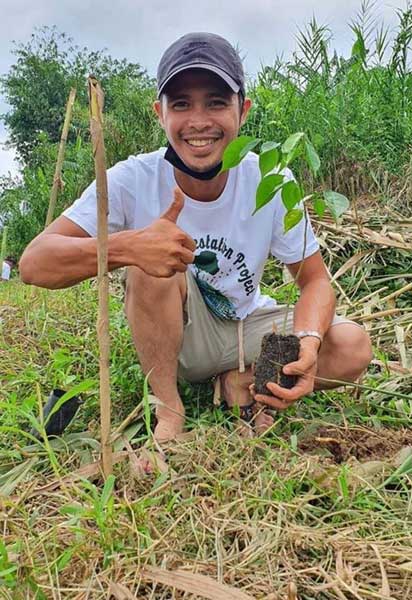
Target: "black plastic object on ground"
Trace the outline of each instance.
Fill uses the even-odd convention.
[[[47,421],[48,416],[58,401],[67,392],[60,389],[54,389],[51,393],[47,402],[43,409],[44,420],[46,423],[45,430],[48,437],[61,435],[66,428],[70,423],[74,417],[81,403],[79,396],[74,396],[66,401]],[[38,439],[42,439],[40,433],[33,428],[30,433]]]

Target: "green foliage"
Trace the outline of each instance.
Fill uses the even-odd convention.
[[[26,166],[22,171],[21,180],[16,182],[7,178],[0,179],[0,220],[8,224],[8,243],[10,252],[19,256],[27,244],[43,229],[48,205],[58,148],[57,144],[51,144],[42,136],[37,146],[33,151],[32,156],[35,163],[43,166],[32,167]],[[93,159],[90,145],[86,143],[79,137],[74,144],[67,145],[62,177],[64,185],[58,196],[57,209],[57,215],[76,198],[93,178]]]
[[[222,164],[221,172],[223,172],[238,165],[248,152],[252,150],[259,142],[259,141],[250,136],[239,136],[227,147],[223,157]]]
[[[374,15],[375,3],[365,1],[350,26],[353,42],[349,56],[338,56],[332,49],[332,32],[314,18],[298,33],[296,50],[290,60],[276,59],[272,65],[264,66],[247,90],[254,104],[242,131],[242,146],[235,160],[257,147],[257,140],[277,140],[261,144],[259,163],[262,178],[271,177],[283,154],[287,154],[284,166],[293,162],[294,173],[311,195],[315,191],[333,189],[346,196],[372,192],[387,195],[389,182],[394,182],[397,189],[409,189],[407,182],[412,165],[410,161],[412,132],[412,78],[410,70],[410,51],[412,40],[412,9],[397,10],[398,24],[392,41],[386,26],[378,23]],[[1,81],[2,91],[11,109],[4,118],[10,134],[9,143],[16,148],[21,160],[21,172],[18,178],[0,178],[0,224],[9,224],[9,253],[19,256],[29,241],[43,229],[65,108],[70,87],[78,87],[63,169],[64,188],[59,193],[56,215],[77,198],[94,177],[90,140],[86,77],[91,71],[101,80],[105,95],[105,127],[107,162],[109,166],[131,154],[152,151],[165,143],[165,137],[151,107],[156,94],[154,83],[139,65],[110,57],[107,53],[76,46],[70,38],[53,28],[42,28],[34,32],[28,44],[15,44],[15,63]],[[337,217],[341,206],[336,196],[321,196],[316,192],[312,199],[315,210],[321,217],[327,207]],[[272,177],[261,184],[258,207],[264,206],[278,190]],[[409,217],[410,204],[403,200],[402,212]],[[224,168],[234,167],[233,156]]]
[[[348,201],[346,197],[336,192],[330,191],[324,191],[324,200],[326,205],[329,209],[336,221],[343,214],[348,207]]]
[[[43,133],[51,144],[59,141],[64,117],[65,108],[70,88],[74,86],[77,90],[77,103],[84,108],[88,105],[86,79],[89,74],[94,74],[101,82],[106,92],[106,110],[110,111],[115,95],[111,91],[116,89],[116,81],[128,78],[140,81],[145,85],[149,85],[150,81],[139,65],[114,59],[102,51],[95,52],[80,48],[73,44],[73,40],[64,33],[59,34],[55,28],[45,27],[35,30],[27,44],[16,44],[13,52],[16,57],[16,62],[10,69],[9,73],[1,79],[1,89],[11,109],[3,118],[10,132],[10,141],[26,164],[31,162],[32,152],[39,142],[39,133]],[[73,128],[71,140],[75,139]]]
[[[155,95],[153,83],[137,65],[113,59],[102,52],[92,52],[76,47],[65,34],[59,34],[53,29],[43,28],[35,33],[27,45],[17,45],[15,52],[18,58],[2,82],[3,90],[12,108],[5,120],[10,132],[10,143],[15,146],[23,162],[20,179],[6,177],[0,178],[0,223],[9,224],[9,251],[19,257],[30,241],[43,229],[52,185],[66,103],[70,87],[77,86],[77,93],[62,172],[63,187],[59,192],[56,210],[56,216],[76,199],[94,178],[94,166],[89,131],[89,120],[86,77],[90,71],[98,75],[105,92],[105,135],[107,162],[109,166],[134,154],[152,151],[164,143],[164,135],[151,108]]]
[[[314,147],[303,132],[296,132],[288,137],[282,144],[273,141],[265,142],[262,146],[262,151],[259,157],[259,163],[261,178],[256,190],[256,201],[254,214],[268,203],[280,191],[283,204],[286,209],[284,220],[284,230],[285,234],[302,220],[304,213],[303,208],[296,208],[297,204],[312,200],[314,204],[314,208],[319,216],[323,216],[324,211],[327,207],[336,221],[349,208],[349,200],[343,195],[333,191],[324,191],[321,203],[316,193],[305,196],[302,186],[294,180],[284,181],[285,175],[282,170],[304,152],[303,158],[314,175],[318,172],[320,165],[320,160]],[[245,136],[240,136],[231,142],[224,151],[221,172],[238,165],[250,149],[255,148],[261,140]],[[269,166],[273,172],[268,172]]]
[[[254,103],[242,133],[264,139],[285,139],[295,131],[304,131],[317,148],[322,165],[319,169],[321,179],[337,180],[342,193],[351,193],[350,180],[364,167],[365,191],[374,187],[368,166],[371,161],[391,173],[402,175],[410,155],[410,140],[412,136],[412,78],[410,70],[410,55],[412,28],[412,8],[397,11],[398,27],[391,49],[388,30],[374,19],[372,3],[365,2],[351,27],[354,37],[353,49],[349,57],[340,57],[330,49],[332,35],[328,28],[320,25],[313,18],[307,28],[298,32],[297,49],[290,61],[277,59],[272,66],[264,66],[248,91]],[[295,167],[299,175],[307,176],[307,164],[298,161]],[[338,177],[338,173],[345,173],[343,178]],[[316,172],[316,162],[311,167]]]

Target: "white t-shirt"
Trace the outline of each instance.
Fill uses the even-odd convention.
[[[189,266],[210,309],[221,318],[242,319],[259,307],[275,305],[275,301],[261,294],[259,285],[265,262],[270,253],[286,265],[303,259],[305,219],[287,233],[283,234],[283,219],[285,210],[279,193],[274,199],[252,216],[255,205],[256,188],[260,180],[257,154],[250,152],[236,168],[230,170],[225,188],[216,200],[209,202],[201,202],[185,196],[185,204],[176,224],[196,241],[195,262]],[[108,169],[109,209],[109,233],[146,227],[166,211],[173,199],[173,191],[176,186],[173,167],[164,157],[165,147],[154,152],[130,157]],[[97,233],[96,187],[94,181],[74,204],[62,213],[95,238]],[[309,221],[306,236],[305,257],[312,255],[319,247]],[[290,180],[294,175],[287,169],[286,175]]]
[[[11,269],[10,265],[6,262],[3,261],[2,265],[2,269],[1,278],[4,280],[9,280],[10,278],[11,273]]]

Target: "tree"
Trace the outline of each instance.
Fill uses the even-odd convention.
[[[80,49],[66,33],[59,33],[55,28],[43,27],[35,30],[27,44],[16,43],[13,52],[17,59],[8,72],[0,81],[1,89],[11,109],[7,114],[2,115],[10,133],[8,144],[15,147],[19,156],[25,164],[30,164],[33,151],[39,141],[39,134],[45,134],[50,142],[55,143],[59,141],[64,114],[64,109],[71,86],[77,88],[77,107],[87,108],[87,93],[86,78],[91,72],[100,80],[106,92],[106,111],[110,111],[113,99],[110,90],[115,87],[114,81],[127,79],[136,81],[143,87],[152,87],[152,82],[139,64],[111,58],[105,51],[90,51],[86,48]],[[73,126],[71,141],[76,138]]]

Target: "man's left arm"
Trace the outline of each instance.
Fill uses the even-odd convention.
[[[331,323],[335,313],[335,295],[320,252],[318,251],[302,261],[287,265],[300,290],[300,297],[294,308],[294,332],[316,332],[323,338]],[[315,378],[317,370],[317,358],[321,342],[316,336],[306,336],[301,339],[299,359],[295,362],[290,363],[282,369],[285,374],[299,376],[296,385],[290,389],[283,388],[274,383],[266,384],[274,396],[256,395],[255,400],[281,410],[287,408],[295,401],[301,397],[313,391]]]

